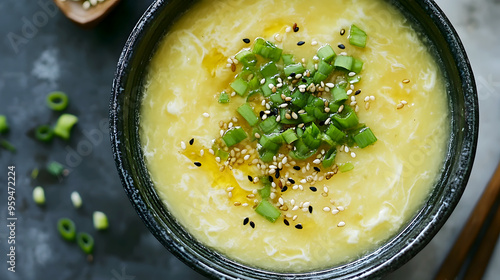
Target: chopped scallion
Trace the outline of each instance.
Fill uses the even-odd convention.
[[[230,97],[224,90],[219,96],[218,102],[221,103],[226,104],[224,103],[229,103],[230,101]]]
[[[42,205],[45,204],[45,196],[44,189],[40,186],[38,186],[33,189],[33,199],[38,205]]]
[[[339,170],[344,173],[352,170],[353,168],[354,170],[354,166],[353,164],[348,162],[348,163],[343,164],[339,166]]]
[[[230,86],[235,92],[241,96],[245,95],[245,92],[246,94],[248,88],[248,84],[242,77],[238,77],[232,82]]]
[[[77,243],[84,253],[89,254],[91,254],[93,251],[94,245],[94,241],[93,237],[89,234],[87,233],[81,232],[76,235]]]
[[[271,62],[270,62],[266,64],[261,67],[260,72],[261,73],[263,77],[269,78],[278,75],[278,69],[276,65],[272,60]]]
[[[71,241],[75,240],[76,234],[76,227],[74,223],[71,219],[67,218],[60,218],[57,225],[58,230],[62,237],[66,240]]]
[[[302,64],[303,63],[295,63],[297,64],[293,64],[287,65],[284,69],[284,71],[286,76],[290,76],[293,73],[297,74],[301,74],[306,70]]]
[[[108,219],[105,213],[104,213],[100,211],[94,211],[93,214],[93,224],[95,229],[98,230],[104,230],[108,228]]]
[[[351,25],[349,37],[349,42],[351,45],[360,47],[364,48],[366,45],[367,38],[367,34],[363,30],[359,28],[355,25]]]
[[[0,134],[8,132],[9,128],[8,121],[7,122],[7,117],[4,115],[0,115]]]
[[[331,46],[327,44],[319,49],[318,48],[317,56],[322,60],[329,63],[330,62],[335,58],[336,54]]]
[[[49,163],[46,168],[49,173],[54,176],[61,176],[64,172],[64,166],[61,164],[55,161],[53,161]]]
[[[272,43],[261,38],[257,38],[253,47],[253,52],[262,56],[262,57],[270,59],[276,62],[280,60],[282,52],[282,50]]]
[[[369,127],[365,127],[357,134],[353,137],[355,142],[357,143],[360,148],[364,148],[375,143],[377,140],[377,139]]]
[[[82,205],[82,201],[81,197],[77,191],[73,191],[70,196],[72,203],[75,208],[80,208]]]
[[[276,116],[271,116],[266,119],[259,124],[260,129],[266,134],[268,134],[273,132],[277,132],[279,131],[281,127],[276,121]]]
[[[48,142],[52,140],[54,136],[54,132],[52,128],[48,125],[44,125],[37,127],[35,131],[35,138],[40,141],[44,142]]]
[[[349,56],[337,56],[335,60],[334,65],[335,67],[339,67],[347,70],[350,71],[352,70],[353,61],[353,57]]]
[[[54,128],[54,133],[55,135],[60,137],[65,140],[69,140],[72,127],[78,122],[78,117],[75,116],[70,114],[62,114],[57,121],[57,122]]]
[[[236,54],[235,58],[245,66],[255,66],[257,62],[257,60],[255,56],[251,51],[247,49],[243,49],[243,50]]]
[[[284,140],[287,144],[291,144],[292,143],[298,139],[298,137],[296,133],[293,129],[289,128],[291,129],[287,129],[284,133],[283,131],[282,136]]]
[[[237,128],[232,128],[227,131],[226,132],[222,137],[222,138],[228,148],[229,147],[234,146],[242,141],[247,138],[247,135],[244,130],[240,127],[235,127]]]
[[[336,155],[337,151],[335,147],[332,147],[325,155],[322,161],[322,164],[324,168],[328,168],[332,166],[335,160]]]
[[[273,223],[280,217],[281,213],[280,211],[267,200],[262,200],[255,209],[256,212],[268,220]]]
[[[47,100],[46,100],[48,107],[55,111],[61,111],[67,108],[69,100],[67,96],[64,92],[58,91],[54,91],[56,92],[52,92],[47,96]]]
[[[244,104],[240,106],[237,110],[238,113],[248,122],[250,126],[254,126],[258,123],[259,119],[256,115],[253,110],[248,103],[244,103]]]
[[[16,149],[9,141],[5,140],[0,140],[0,146],[7,150],[12,152],[16,152]]]

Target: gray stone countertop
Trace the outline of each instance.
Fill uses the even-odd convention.
[[[106,279],[121,280],[144,279],[205,279],[172,256],[148,231],[133,209],[122,189],[112,157],[107,128],[110,89],[117,61],[128,34],[152,0],[140,1],[124,0],[111,15],[94,30],[82,30],[67,20],[54,6],[51,0],[1,0],[0,8],[0,113],[9,116],[11,131],[5,138],[17,147],[16,154],[0,150],[0,177],[2,184],[0,195],[0,259],[3,264],[0,270],[0,279]],[[475,163],[467,189],[453,214],[433,240],[414,258],[385,279],[432,279],[458,234],[496,167],[500,157],[500,58],[498,54],[500,43],[500,0],[436,0],[459,33],[467,51],[474,71],[479,92],[480,112],[479,141]],[[70,142],[56,141],[49,144],[42,144],[33,139],[33,129],[39,125],[53,123],[59,116],[45,106],[45,94],[55,90],[66,91],[72,100],[67,111],[80,117],[78,125]],[[7,202],[6,186],[8,166],[16,166],[16,273],[8,272],[5,261],[8,253]],[[97,244],[93,262],[89,263],[76,245],[62,241],[55,226],[57,220],[64,216],[72,218],[80,230],[92,233]],[[66,164],[71,174],[60,181],[43,174],[35,181],[30,178],[31,171],[53,160]],[[111,227],[106,232],[97,232],[93,229],[91,215],[97,209],[109,215]],[[491,280],[498,279],[500,274],[500,250],[496,249],[484,279]],[[44,207],[37,206],[30,196],[35,185],[44,185],[47,201]],[[84,202],[82,209],[74,210],[69,199],[71,191],[79,191]]]

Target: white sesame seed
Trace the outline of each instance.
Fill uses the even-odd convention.
[[[304,190],[303,186],[302,185],[298,185],[298,187],[300,190]]]
[[[209,113],[205,113],[207,112],[203,113],[203,117],[207,118],[210,117]]]
[[[284,201],[282,197],[279,197],[278,202],[281,204],[279,205],[284,205]]]
[[[303,213],[304,212],[307,212],[308,210],[308,208],[302,208]]]
[[[311,43],[312,46],[315,46],[319,43],[317,41],[313,40]]]
[[[340,211],[344,211],[346,209],[342,206],[337,206],[336,208]]]
[[[328,193],[329,191],[329,189],[325,186],[323,189],[325,193]]]
[[[359,106],[357,105],[355,105],[355,112],[358,112],[359,110]]]
[[[273,165],[269,165],[269,168],[272,169],[277,169],[277,166]]]
[[[292,211],[295,211],[299,209],[299,207],[300,206],[296,205],[294,207],[293,205]]]
[[[339,227],[343,227],[347,224],[346,223],[342,221],[340,222],[339,222],[337,226]]]
[[[280,34],[275,34],[275,36],[274,37],[277,42],[281,42],[282,40]]]
[[[397,105],[397,109],[400,109],[404,107],[404,104],[400,103]]]
[[[91,7],[91,3],[88,1],[86,1],[82,3],[82,5],[83,9],[87,10]]]
[[[328,125],[330,123],[331,119],[332,118],[328,118],[325,122],[325,125]]]
[[[356,75],[356,73],[355,72],[351,72],[347,75],[350,77],[352,77]]]
[[[304,208],[308,208],[310,206],[310,202],[304,202],[302,206]]]
[[[324,206],[323,211],[328,212],[332,211],[331,210],[330,207],[325,207]]]
[[[267,115],[265,113],[262,117],[262,120],[266,120],[267,119]]]
[[[232,198],[232,192],[228,192],[228,197],[231,198]]]
[[[256,133],[254,134],[255,138],[259,139],[261,137],[259,133]]]
[[[276,169],[270,169],[269,172],[269,174],[275,174],[276,173]]]
[[[374,97],[373,95],[369,97],[371,101],[375,101],[376,97],[375,99],[375,95]]]
[[[315,164],[320,164],[321,162],[321,160],[320,159],[316,159],[312,162]]]
[[[408,104],[407,101],[403,100],[402,99],[401,104],[407,105]]]
[[[269,86],[268,87],[271,89],[272,89],[276,86],[275,85],[271,83],[267,85]]]
[[[344,150],[347,154],[350,150],[348,146],[345,146],[344,149]]]
[[[272,199],[275,199],[276,197],[276,195],[273,191],[270,195],[271,200]]]
[[[285,30],[287,33],[292,31],[292,28],[288,26]]]
[[[295,200],[293,199],[291,199],[290,203],[293,207],[295,204]]]
[[[292,97],[285,97],[285,101],[291,101],[292,99]]]
[[[298,189],[298,185],[294,185],[292,188],[293,190],[297,190]]]
[[[288,103],[284,103],[279,106],[281,108],[286,108],[288,105]]]
[[[266,81],[266,80],[264,77],[262,80],[261,78],[260,84],[263,85]]]
[[[298,79],[299,79],[303,76],[302,75],[301,73],[297,74],[296,74],[295,78]]]
[[[236,92],[234,90],[231,94],[231,98],[232,97],[236,96]]]
[[[341,105],[338,110],[338,113],[341,113],[343,111],[344,107],[344,105]]]
[[[352,153],[350,154],[352,158],[356,158],[356,154],[354,152],[350,152]]]
[[[339,213],[339,210],[335,209],[334,209],[330,212],[335,215],[335,214]]]
[[[342,52],[338,55],[344,56],[347,56],[347,52]]]
[[[351,101],[356,101],[356,97],[355,96],[351,96]]]
[[[231,58],[227,58],[227,62],[231,64],[232,62],[233,64],[233,60]]]
[[[221,138],[224,134],[224,130],[221,129],[220,132],[220,133]]]
[[[240,206],[246,207],[250,204],[247,203],[244,203]]]
[[[347,95],[350,96],[351,95],[353,91],[350,89],[347,91]]]
[[[371,97],[367,96],[364,98],[364,102],[368,102],[370,99],[370,98]]]
[[[215,158],[216,162],[220,163],[221,162],[221,158],[219,157],[217,157]]]
[[[357,105],[357,101],[352,101],[351,103],[350,101],[350,106],[356,106]]]
[[[209,148],[211,149],[208,150],[210,154],[214,155],[215,154],[213,149]]]
[[[371,103],[367,102],[365,104],[365,108],[367,111],[370,107],[370,104]]]
[[[301,179],[300,182],[300,183],[304,184],[307,183],[307,180],[305,179]]]
[[[234,190],[234,187],[229,187],[225,190],[228,192],[230,192]]]
[[[291,115],[293,119],[298,119],[298,115],[294,112],[292,112],[292,115]]]
[[[326,83],[326,86],[330,88],[334,88],[332,87],[336,86],[332,83]]]
[[[294,221],[298,218],[297,214],[296,216],[295,214],[292,219]]]
[[[244,158],[245,161],[249,159],[250,157],[250,155],[245,155]]]

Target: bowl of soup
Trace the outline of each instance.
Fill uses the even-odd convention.
[[[247,1],[239,0],[159,1],[153,3],[133,30],[122,52],[113,85],[110,113],[112,149],[124,189],[142,220],[163,246],[192,268],[209,277],[223,279],[345,279],[379,277],[396,269],[420,251],[438,231],[456,206],[467,183],[475,153],[478,129],[478,106],[473,74],[460,39],[439,7],[433,1],[333,0],[295,1]]]

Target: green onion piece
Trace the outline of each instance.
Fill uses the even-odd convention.
[[[36,179],[37,178],[39,173],[39,169],[38,168],[34,168],[31,173],[31,177],[32,179]]]
[[[331,124],[327,130],[325,132],[332,140],[338,143],[346,136],[346,134],[342,132],[342,131],[332,124]]]
[[[78,117],[75,116],[70,114],[64,114],[59,117],[59,118],[54,128],[54,133],[55,135],[60,137],[65,140],[69,140],[72,127],[78,122]]]
[[[314,60],[308,60],[306,67],[306,68],[312,76],[313,75],[316,73],[316,67],[315,65],[316,63],[312,61]]]
[[[365,127],[357,134],[353,137],[355,142],[357,143],[360,148],[364,148],[375,143],[377,140],[377,139],[369,127]]]
[[[314,115],[315,114],[311,114],[307,113],[305,114],[301,114],[300,116],[301,122],[305,123],[309,123],[315,121],[316,119]]]
[[[257,62],[256,56],[252,52],[247,49],[243,49],[235,55],[235,58],[245,66],[255,66]]]
[[[271,162],[272,162],[274,157],[276,154],[276,152],[270,151],[263,148],[259,149],[259,155],[261,160],[266,163]]]
[[[360,73],[362,69],[364,64],[363,61],[359,60],[360,59],[353,58],[353,62],[352,64],[351,71],[356,73]]]
[[[324,61],[321,61],[318,66],[318,72],[319,72],[325,75],[325,76],[329,76],[332,72],[334,69],[334,67],[328,63]]]
[[[79,208],[82,206],[82,201],[81,197],[77,191],[73,191],[70,196],[73,206],[78,209]]]
[[[249,89],[252,91],[248,94],[250,95],[252,92],[260,87],[260,82],[258,77],[256,76],[254,76],[248,83]]]
[[[259,193],[262,199],[266,199],[270,197],[271,189],[271,183],[268,178],[268,176],[262,176],[260,177],[259,178],[261,182],[262,182],[264,186],[263,188],[258,190]]]
[[[294,59],[292,54],[283,54],[282,57],[284,65],[287,66],[291,64],[294,64]]]
[[[336,54],[331,46],[327,44],[327,45],[324,46],[318,49],[317,55],[320,59],[329,63],[330,62],[335,58]]]
[[[349,37],[349,42],[351,45],[360,47],[364,48],[366,45],[367,38],[367,34],[363,30],[359,28],[355,25],[351,25]]]
[[[264,97],[268,97],[273,94],[272,89],[268,86],[271,84],[276,85],[276,83],[275,79],[271,78],[267,78],[264,80],[266,80],[264,84],[261,87],[262,92],[264,96]]]
[[[65,240],[71,241],[75,240],[76,234],[76,227],[74,223],[71,219],[67,218],[60,218],[57,224],[58,231]]]
[[[307,104],[308,94],[306,93],[302,93],[299,91],[294,91],[296,92],[292,94],[292,104],[298,107],[302,108]],[[283,121],[283,118],[282,119]]]
[[[8,122],[6,116],[4,115],[0,115],[0,133],[4,133],[8,132],[9,128]]]
[[[282,50],[272,43],[261,38],[257,38],[253,47],[253,52],[262,56],[262,57],[270,59],[276,62],[280,60],[282,52]]]
[[[7,150],[12,152],[16,152],[16,149],[11,143],[6,140],[0,140],[0,146]]]
[[[223,103],[223,104],[231,102],[230,101],[230,97],[224,90],[220,95],[218,101],[219,103]]]
[[[98,230],[104,230],[108,228],[108,219],[105,213],[104,213],[100,211],[94,211],[93,214],[93,224],[95,229]]]
[[[353,57],[349,56],[337,56],[334,63],[334,66],[337,67],[343,68],[349,71],[353,70],[352,69],[353,61]]]
[[[328,168],[332,166],[335,160],[335,159],[337,152],[337,151],[335,147],[332,147],[325,155],[322,161],[322,164],[324,168]]]
[[[318,127],[313,123],[311,125],[306,128],[302,137],[304,144],[311,149],[317,149],[321,144],[321,140],[319,137],[320,131]]]
[[[262,135],[259,141],[259,144],[266,150],[274,153],[274,154],[278,151],[281,146],[282,142],[279,141],[283,141],[281,135],[279,134],[277,134],[278,137],[270,135]]]
[[[244,130],[240,127],[235,127],[237,128],[232,128],[226,132],[222,138],[224,141],[227,147],[230,147],[235,145],[239,143],[248,137]]]
[[[327,134],[323,133],[321,133],[319,137],[322,141],[327,143],[330,146],[335,146],[336,144]]]
[[[281,97],[281,93],[280,92],[276,92],[278,93],[271,94],[269,97],[275,107],[276,107],[281,104],[285,102],[284,101]]]
[[[290,128],[291,129],[287,129],[284,133],[283,131],[282,136],[284,140],[287,144],[290,144],[299,139],[294,129]]]
[[[260,97],[261,93],[261,91],[257,89],[254,90],[250,91],[248,95],[247,94],[246,102],[250,102],[255,97]],[[258,84],[257,88],[260,86],[260,82],[258,82]],[[254,80],[252,79],[252,80],[249,84],[250,87],[250,83]]]
[[[293,158],[299,160],[304,160],[315,154],[317,150],[316,149],[312,149],[310,148],[304,143],[303,138],[299,138],[299,139],[295,141],[295,150],[291,151],[290,151],[289,155]],[[299,135],[300,129],[296,131]],[[302,136],[304,135],[300,136],[298,137],[304,137]]]
[[[331,103],[337,103],[339,104],[343,102],[349,98],[346,91],[342,86],[337,85],[332,89],[331,93],[332,91],[333,102]],[[336,109],[335,111],[337,111]]]
[[[77,243],[84,253],[89,254],[90,254],[93,252],[94,244],[94,240],[92,236],[87,233],[81,232],[76,235]]]
[[[38,205],[42,205],[45,204],[45,196],[44,189],[40,186],[38,186],[33,189],[33,199]]]
[[[350,106],[346,106],[343,111],[339,114],[335,114],[333,115],[333,119],[338,122],[339,125],[344,129],[346,129],[354,127],[359,123],[359,119],[354,111]]]
[[[54,136],[54,132],[52,128],[48,125],[44,125],[37,127],[35,131],[35,138],[40,141],[44,142],[48,142],[52,140]]]
[[[256,115],[253,110],[248,103],[244,103],[244,104],[240,106],[237,110],[238,113],[248,122],[250,126],[254,126],[258,123],[259,119]]]
[[[55,161],[53,161],[49,163],[46,168],[49,173],[54,176],[60,176],[63,174],[64,170],[64,166],[61,164]]]
[[[339,166],[339,170],[344,173],[345,172],[352,171],[350,170],[354,169],[354,165],[353,164],[349,162]]]
[[[273,223],[280,217],[281,213],[280,211],[267,200],[262,200],[259,204],[255,209],[256,212],[268,220]]]
[[[260,72],[264,78],[265,77],[268,78],[273,77],[279,74],[276,64],[272,61],[266,64],[261,67]]]
[[[315,84],[317,84],[326,79],[327,79],[328,76],[320,72],[316,72],[314,75],[313,80]]]
[[[349,84],[353,84],[357,83],[361,80],[361,76],[357,75],[351,77],[349,77],[351,76],[347,77],[347,82],[348,80]]]
[[[219,148],[215,149],[215,157],[218,157],[222,160],[220,161],[224,161],[227,160],[230,154],[230,153],[225,151],[221,149],[217,149]]]
[[[266,119],[259,124],[260,129],[266,134],[268,134],[274,132],[280,132],[278,131],[282,128],[281,127],[276,121],[276,116],[271,116]]]
[[[241,96],[243,96],[246,92],[248,88],[248,83],[241,77],[237,77],[230,85],[230,86],[235,92]]]
[[[56,91],[51,93],[47,96],[47,97],[46,101],[49,108],[55,111],[61,111],[67,108],[69,99],[65,93],[60,91]]]
[[[295,63],[297,64],[292,64],[285,67],[284,70],[286,76],[290,76],[293,73],[297,74],[301,74],[306,70],[302,64],[303,63]]]

